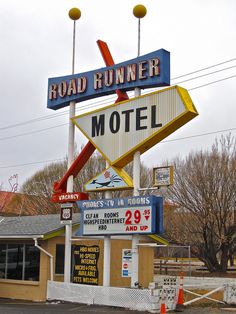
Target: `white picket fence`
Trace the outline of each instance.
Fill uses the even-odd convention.
[[[236,283],[234,284],[227,284],[225,285],[224,294],[224,299],[223,299],[225,303],[233,305],[236,305]]]
[[[203,289],[212,289],[216,288],[225,284],[231,284],[236,285],[236,279],[234,278],[230,278],[210,277],[189,277],[185,276],[183,280],[183,284],[185,288],[193,288],[198,289],[196,288]],[[160,275],[155,275],[154,281],[159,285],[162,286],[164,281],[167,277],[168,276]],[[177,278],[177,285],[179,285],[179,277],[172,276],[174,277],[172,278]]]
[[[203,299],[207,299],[213,302],[217,302],[218,303],[236,305],[236,282],[235,278],[203,277],[184,277],[183,282],[183,288],[184,292],[192,295],[196,297],[191,300],[184,303],[184,305],[188,305]],[[167,277],[159,275],[154,277],[158,288],[158,286],[163,286],[165,283]],[[223,299],[221,300],[215,299],[210,296],[218,291],[223,291]],[[179,286],[179,277],[169,276],[169,280],[176,280],[176,285]],[[197,290],[200,289],[208,291],[204,294],[200,294],[192,290]]]
[[[122,307],[127,308],[132,310],[147,311],[154,313],[159,313],[160,305],[163,299],[163,294],[168,309],[175,309],[177,297],[177,289],[173,288],[157,289],[135,289],[129,288],[109,287],[85,285],[52,281],[48,281],[47,290],[47,299],[50,301],[55,300],[86,304],[91,305],[91,304]]]
[[[148,311],[154,313],[159,313],[161,303],[165,302],[167,310],[174,310],[176,307],[179,289],[179,277],[171,276],[163,276],[159,275],[155,277],[155,281],[149,285],[149,289],[138,289],[114,287],[93,286],[52,281],[48,281],[47,292],[47,300],[55,300],[86,304],[90,305],[91,304],[122,307],[133,310]],[[190,304],[197,301],[205,298],[212,301],[221,303],[236,304],[236,280],[232,278],[191,277],[184,277],[183,284],[184,292],[195,295],[195,299],[185,302],[184,305]],[[211,298],[210,295],[219,290],[224,290],[224,298],[222,301]],[[203,289],[209,291],[203,295],[190,291],[195,289]]]

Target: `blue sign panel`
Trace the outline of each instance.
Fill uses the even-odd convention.
[[[115,234],[119,235],[126,234],[159,234],[163,233],[163,197],[147,196],[139,196],[137,197],[111,199],[107,199],[83,201],[78,201],[77,204],[81,212],[81,224],[79,229],[76,234],[77,236],[84,235],[110,235]]]
[[[53,78],[49,78],[48,83],[48,94],[47,107],[55,110],[69,105],[70,101],[80,102],[101,96],[112,94],[118,89],[125,91],[132,90],[137,87],[142,88],[146,88],[164,86],[170,86],[170,53],[163,49],[161,49],[121,63],[91,71],[78,74],[71,75]]]

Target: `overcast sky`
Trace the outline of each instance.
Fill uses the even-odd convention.
[[[63,159],[67,155],[68,129],[68,116],[66,108],[55,111],[47,109],[47,78],[71,74],[72,36],[73,23],[68,16],[69,9],[77,5],[83,13],[77,24],[76,47],[76,74],[105,66],[95,41],[99,39],[106,41],[116,63],[137,57],[137,20],[132,13],[133,7],[140,2],[147,7],[147,15],[141,22],[141,55],[163,48],[171,52],[171,85],[178,84],[188,90],[200,115],[184,126],[162,142],[151,149],[142,156],[143,162],[149,166],[160,166],[164,160],[180,156],[184,157],[191,151],[210,148],[216,137],[229,132],[222,130],[229,130],[235,135],[236,123],[236,0],[146,0],[140,1],[128,0],[82,0],[78,1],[68,0],[20,0],[0,0],[0,37],[1,41],[0,58],[0,180],[5,190],[11,190],[8,180],[13,174],[18,174],[20,186],[28,178],[51,161]],[[105,100],[97,99],[89,102],[77,104],[77,115],[84,110],[88,111],[105,103],[110,104],[117,98],[109,96]],[[88,142],[76,128],[76,142],[78,146]]]

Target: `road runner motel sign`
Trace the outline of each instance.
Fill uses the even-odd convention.
[[[123,91],[128,91],[132,90],[136,87],[142,88],[146,88],[170,85],[170,53],[162,48],[158,50],[125,62],[87,72],[48,79],[48,88],[47,107],[50,109],[56,110],[69,105],[70,101],[80,102],[90,99],[115,93],[116,89],[121,89]]]
[[[136,197],[123,198],[80,201],[76,202],[81,211],[81,223],[80,227],[76,233],[77,236],[100,235],[108,235],[117,234],[121,235],[140,234],[159,234],[163,233],[163,198],[154,196],[140,196]]]
[[[165,89],[128,100],[113,104],[107,107],[74,117],[72,120],[77,126],[101,153],[110,164],[121,168],[133,160],[133,154],[137,151],[143,153],[162,140],[186,123],[198,115],[197,111],[186,89],[177,86],[173,86]]]

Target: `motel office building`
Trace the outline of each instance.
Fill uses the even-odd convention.
[[[65,241],[64,232],[64,226],[61,224],[59,215],[42,215],[38,216],[0,217],[0,297],[36,301],[45,301],[47,297],[47,280],[60,281],[64,281],[64,245]],[[103,285],[103,241],[102,237],[95,239],[81,239],[73,237],[72,244],[72,255],[71,282],[88,284]],[[111,246],[111,269],[110,282],[111,286],[122,287],[130,287],[130,278],[122,277],[122,250],[131,248],[131,237],[127,236],[125,237],[112,237]],[[139,284],[147,289],[149,282],[153,281],[154,270],[153,265],[154,253],[152,248],[140,247],[139,252]],[[79,229],[80,214],[73,214],[73,229],[74,233]],[[143,236],[139,240],[146,242],[152,241],[149,237]]]

